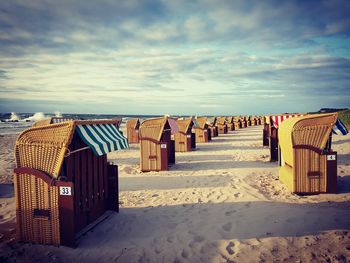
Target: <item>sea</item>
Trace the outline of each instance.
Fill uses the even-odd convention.
[[[18,113],[12,112],[10,113],[0,113],[0,135],[13,134],[18,134],[30,127],[37,121],[54,116],[75,119],[79,120],[98,119],[116,119],[114,118],[122,119],[121,127],[124,126],[128,119],[133,118],[145,119],[155,117],[159,117],[162,115],[134,115],[100,114],[62,114],[58,112],[52,113],[45,113],[41,112],[33,113]]]

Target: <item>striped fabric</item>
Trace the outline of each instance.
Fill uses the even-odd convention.
[[[348,131],[346,127],[339,118],[338,118],[334,126],[333,125],[332,133],[335,134],[340,135],[344,135],[348,134]]]
[[[129,147],[127,139],[121,133],[116,127],[115,125],[111,124],[96,124],[92,125],[77,125],[77,131],[79,135],[84,142],[91,147],[95,155],[101,156],[109,152],[113,152],[113,151],[125,149]]]
[[[51,122],[52,124],[64,122],[73,120],[74,119],[68,118],[56,117],[52,117]]]
[[[289,118],[303,116],[302,114],[290,114],[288,115],[281,115],[271,116],[272,121],[275,128],[279,128],[277,127],[285,120]]]

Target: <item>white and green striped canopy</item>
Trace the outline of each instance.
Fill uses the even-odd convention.
[[[129,147],[127,139],[122,134],[116,127],[114,124],[93,124],[89,125],[77,125],[77,131],[82,140],[89,146],[90,146],[93,151],[95,155],[101,156],[109,152],[113,152],[113,151],[125,149]]]

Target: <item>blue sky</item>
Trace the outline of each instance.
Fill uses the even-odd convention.
[[[42,112],[141,114],[226,114],[257,114],[313,111],[323,107],[350,107],[350,1],[229,1],[148,0],[102,1],[41,1],[13,0],[0,2],[0,112]]]

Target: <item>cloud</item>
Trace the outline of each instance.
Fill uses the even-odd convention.
[[[0,3],[0,98],[17,101],[19,97],[30,102],[58,101],[76,102],[81,105],[98,101],[103,105],[96,109],[106,111],[114,106],[116,101],[123,101],[127,108],[159,112],[166,106],[168,112],[187,111],[197,113],[196,108],[205,109],[204,105],[221,105],[215,111],[233,110],[232,103],[248,111],[259,110],[272,111],[265,101],[274,100],[276,110],[286,107],[297,107],[296,101],[306,100],[305,107],[321,107],[325,104],[344,103],[344,97],[349,95],[348,85],[350,74],[350,31],[349,6],[346,1],[221,1],[163,1],[159,0],[149,1],[134,0],[93,2],[83,3],[79,1],[31,1],[14,0]],[[254,106],[241,102],[246,100],[255,101]]]

